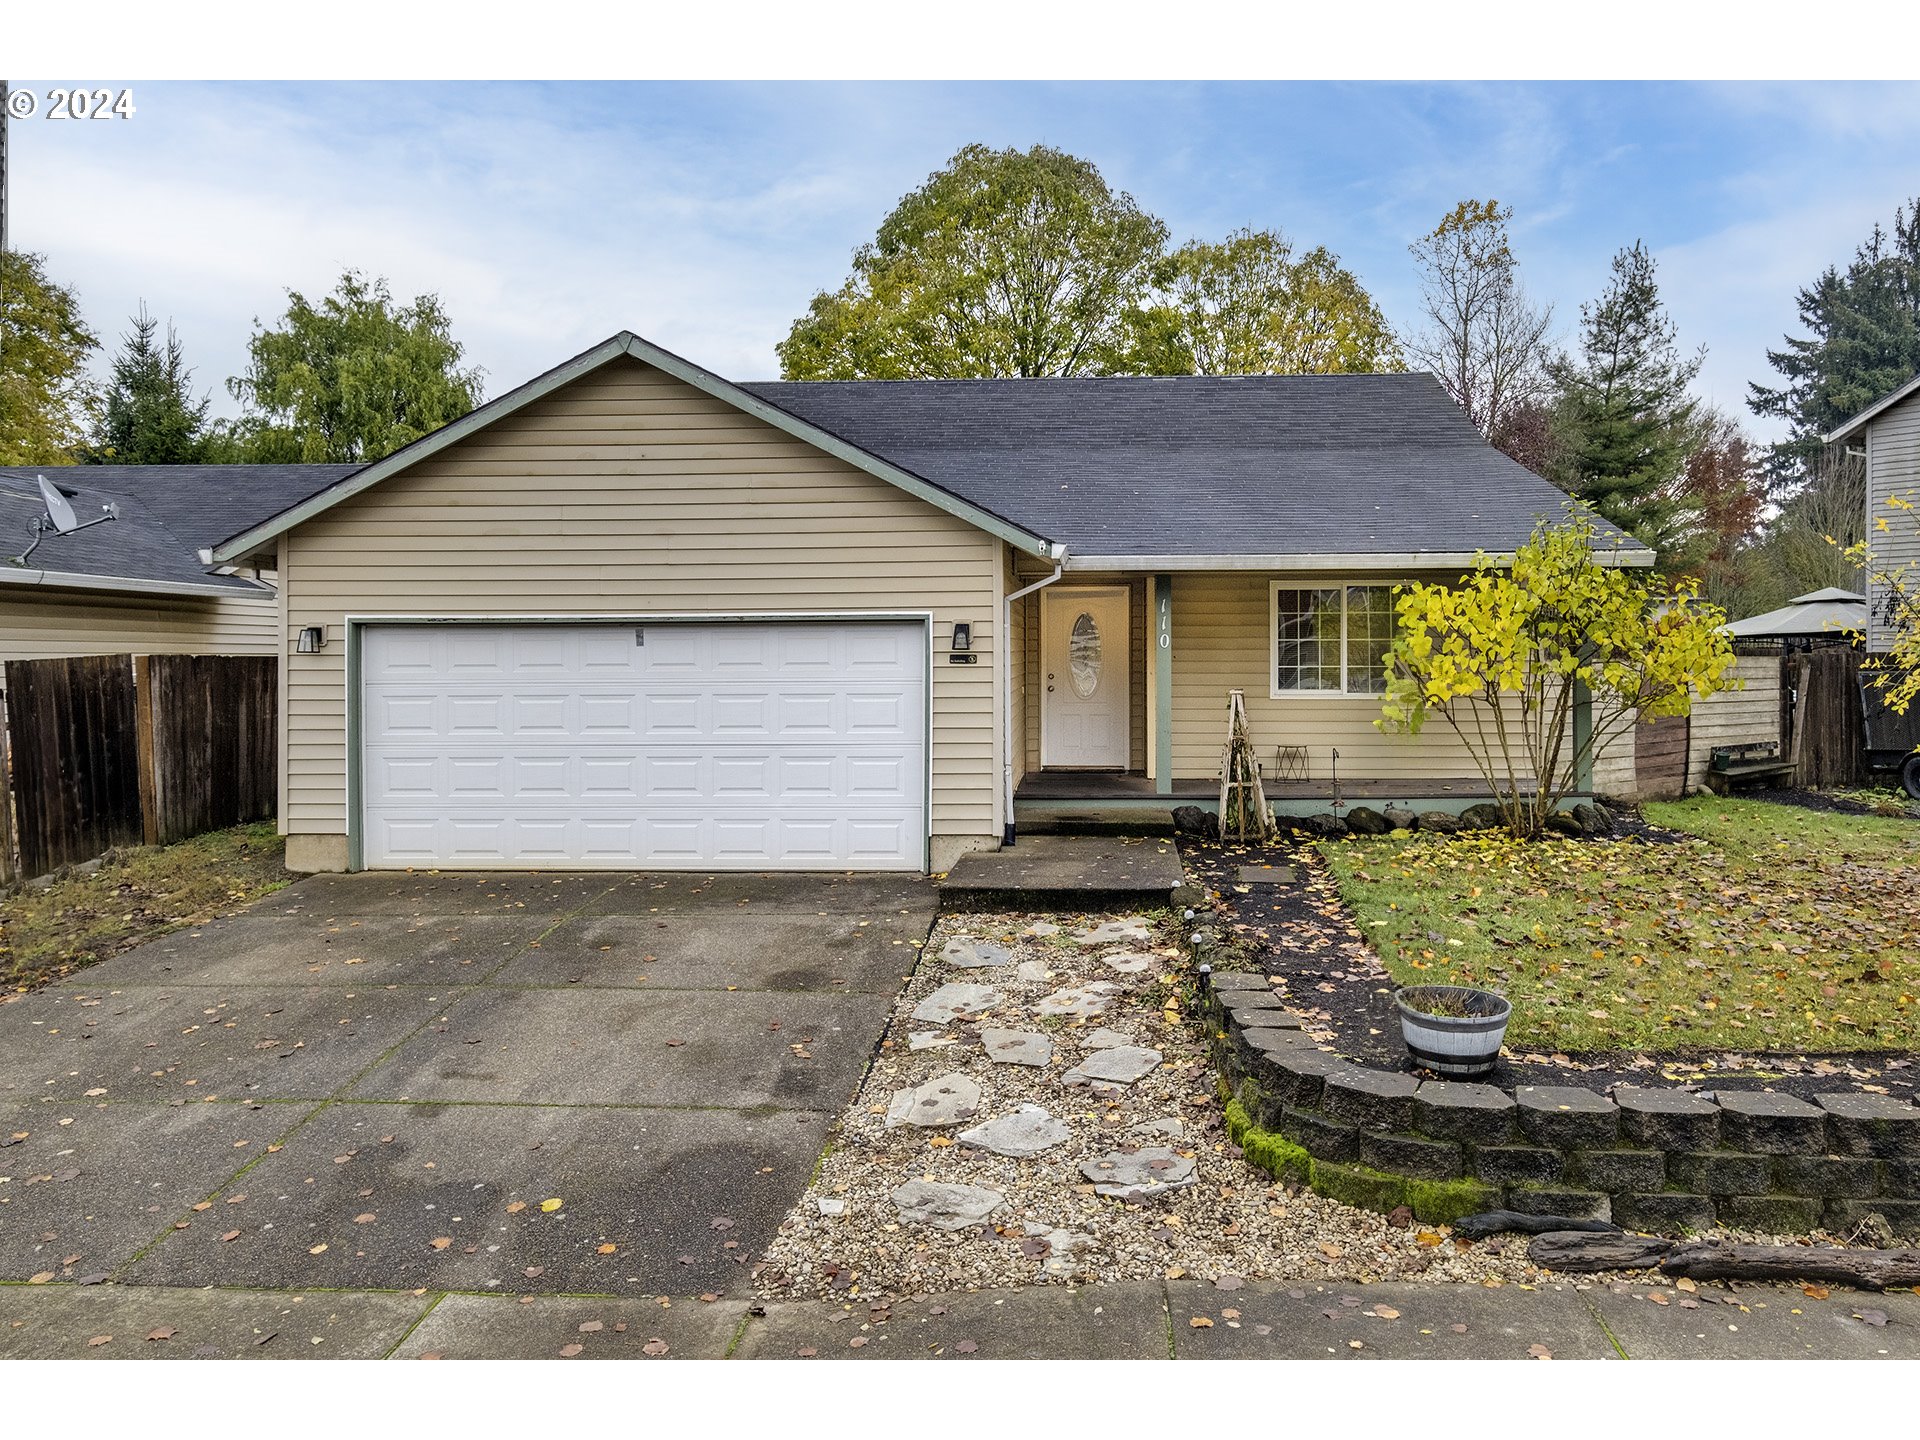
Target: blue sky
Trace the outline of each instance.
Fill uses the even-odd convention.
[[[96,330],[116,335],[139,300],[174,320],[217,410],[233,409],[219,382],[240,368],[252,319],[278,315],[288,286],[318,296],[346,265],[389,277],[397,294],[437,291],[494,394],[625,326],[736,379],[775,375],[774,345],[815,290],[833,286],[894,201],[964,143],[1053,144],[1087,157],[1183,238],[1275,225],[1304,245],[1328,244],[1363,278],[1398,327],[1417,323],[1417,292],[1405,245],[1465,196],[1492,196],[1515,206],[1515,245],[1529,290],[1553,304],[1564,339],[1619,246],[1644,238],[1659,259],[1661,284],[1685,345],[1709,348],[1701,388],[1722,406],[1743,406],[1747,380],[1768,378],[1763,350],[1794,324],[1793,292],[1920,189],[1920,85],[1830,84],[952,83],[134,84],[137,112],[129,121],[13,124],[12,243],[48,253],[53,274],[78,288]]]

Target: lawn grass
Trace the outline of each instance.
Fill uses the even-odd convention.
[[[110,854],[90,873],[69,873],[47,885],[26,885],[0,899],[0,989],[25,990],[68,974],[168,932],[224,914],[285,885],[292,878],[284,867],[284,840],[271,822],[213,832],[169,846],[131,848]]]
[[[1344,897],[1397,981],[1470,983],[1501,991],[1515,1003],[1507,1044],[1521,1051],[1671,1050],[1790,1051],[1912,1050],[1920,1037],[1920,822],[1829,813],[1760,801],[1710,797],[1644,807],[1648,821],[1698,838],[1681,844],[1517,842],[1503,836],[1425,837],[1320,844]]]

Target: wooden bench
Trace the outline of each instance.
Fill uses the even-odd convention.
[[[1717,793],[1726,793],[1743,783],[1790,779],[1796,767],[1793,761],[1781,759],[1777,742],[1757,742],[1745,744],[1712,747],[1706,784]]]

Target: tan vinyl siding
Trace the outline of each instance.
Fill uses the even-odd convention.
[[[1920,394],[1916,394],[1869,422],[1867,429],[1868,536],[1875,559],[1875,569],[1897,573],[1910,565],[1909,576],[1920,577],[1920,534],[1915,512],[1897,513],[1886,504],[1889,497],[1900,496],[1920,505]],[[1891,648],[1895,633],[1886,622],[1884,592],[1875,586],[1871,598],[1868,649],[1881,654]],[[1889,522],[1888,534],[1873,529],[1874,522],[1884,516]]]
[[[1030,619],[1031,597],[1010,603],[1008,607],[1010,671],[1010,734],[1012,738],[1012,763],[1013,781],[1016,786],[1030,768],[1037,768],[1029,752],[1028,730],[1030,705],[1029,688],[1031,669],[1026,657],[1029,639],[1035,628]],[[1003,581],[1005,592],[1010,593],[1029,583],[1021,578],[1013,552],[1007,548]]]
[[[934,618],[931,827],[935,836],[992,837],[999,829],[993,686],[1000,543],[973,527],[650,366],[623,359],[603,367],[301,525],[282,540],[289,641],[302,625],[328,625],[329,644],[319,655],[289,654],[285,796],[290,834],[342,834],[346,827],[345,616],[382,615],[474,616],[872,611],[931,612]],[[970,622],[977,665],[944,662],[954,621]]]
[[[1418,737],[1382,733],[1373,723],[1380,713],[1380,700],[1370,696],[1273,695],[1271,584],[1275,580],[1306,585],[1341,583],[1322,577],[1290,577],[1254,572],[1175,575],[1172,593],[1172,685],[1173,772],[1176,780],[1217,779],[1230,689],[1243,689],[1252,737],[1259,757],[1270,765],[1278,746],[1302,746],[1308,750],[1308,778],[1319,782],[1332,778],[1332,749],[1340,751],[1339,774],[1344,779],[1459,779],[1479,774],[1469,753],[1443,721],[1435,720]],[[1345,583],[1390,584],[1403,577],[1353,577]]]
[[[277,601],[273,595],[197,598],[119,595],[79,590],[0,586],[0,661],[122,653],[237,654],[274,654],[277,648]]]

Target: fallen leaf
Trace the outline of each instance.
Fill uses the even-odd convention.
[[[507,1213],[512,1214],[517,1214],[527,1208],[526,1202],[517,1200],[509,1203],[505,1208]]]
[[[613,1254],[617,1252],[617,1245],[610,1243],[603,1243],[597,1247],[597,1253],[604,1255]]]
[[[1375,1305],[1373,1312],[1379,1319],[1394,1320],[1400,1318],[1401,1312],[1391,1306],[1383,1305]]]
[[[1696,1293],[1698,1288],[1696,1282],[1686,1277],[1682,1277],[1675,1281],[1675,1289],[1689,1293]]]
[[[1874,1309],[1865,1309],[1853,1313],[1855,1318],[1870,1326],[1883,1327],[1888,1324],[1888,1317],[1885,1311]]]
[[[816,1358],[818,1354],[817,1349],[810,1347],[804,1347],[799,1349],[796,1353],[799,1358]]]
[[[1549,1348],[1543,1344],[1536,1343],[1528,1346],[1528,1354],[1535,1359],[1544,1360],[1551,1360],[1553,1356]]]
[[[145,1337],[147,1341],[164,1341],[173,1337],[176,1332],[173,1327],[159,1327],[149,1332]]]
[[[1666,1306],[1670,1303],[1669,1298],[1664,1292],[1654,1291],[1649,1293],[1647,1297],[1651,1302],[1661,1306]]]
[[[450,1247],[454,1243],[451,1237],[443,1237],[435,1237],[430,1242],[431,1247],[436,1250],[444,1250]]]
[[[27,1283],[33,1285],[45,1284],[55,1278],[55,1271],[43,1271],[30,1276]]]
[[[558,1353],[561,1358],[572,1358],[582,1353],[584,1346],[576,1341],[561,1347]]]
[[[309,1255],[317,1255],[325,1252],[330,1247],[324,1242],[311,1246],[308,1250]]]
[[[1328,1260],[1340,1259],[1344,1252],[1341,1247],[1326,1241],[1318,1243],[1318,1248]]]
[[[604,1327],[601,1320],[591,1320],[581,1323],[578,1327],[578,1333],[593,1333],[601,1331]]]
[[[367,1212],[354,1216],[354,1223],[359,1224],[375,1223],[377,1217],[373,1212]]]
[[[1417,1244],[1431,1247],[1443,1244],[1444,1237],[1436,1232],[1428,1230],[1423,1230],[1416,1233],[1415,1238]]]
[[[541,1202],[540,1209],[544,1212],[549,1213],[559,1210],[565,1202],[560,1198],[549,1198]]]
[[[1817,1300],[1823,1300],[1829,1298],[1830,1293],[1829,1288],[1815,1284],[1806,1284],[1801,1288],[1804,1295]]]
[[[87,1344],[90,1348],[96,1347],[110,1343],[113,1337],[110,1335],[97,1335],[88,1339]]]
[[[976,1352],[978,1348],[977,1342],[969,1339],[957,1341],[954,1347],[956,1353],[965,1354],[971,1354]]]
[[[242,1232],[236,1229],[224,1233],[221,1237],[222,1241],[230,1243],[238,1238]]]
[[[670,1352],[668,1343],[657,1337],[649,1339],[641,1348],[644,1354],[656,1357],[665,1355]]]
[[[1211,1318],[1203,1316],[1193,1316],[1189,1322],[1190,1328],[1213,1328],[1214,1323]]]
[[[868,1338],[864,1336],[854,1336],[849,1341],[849,1348],[857,1349],[865,1347],[868,1342]]]

